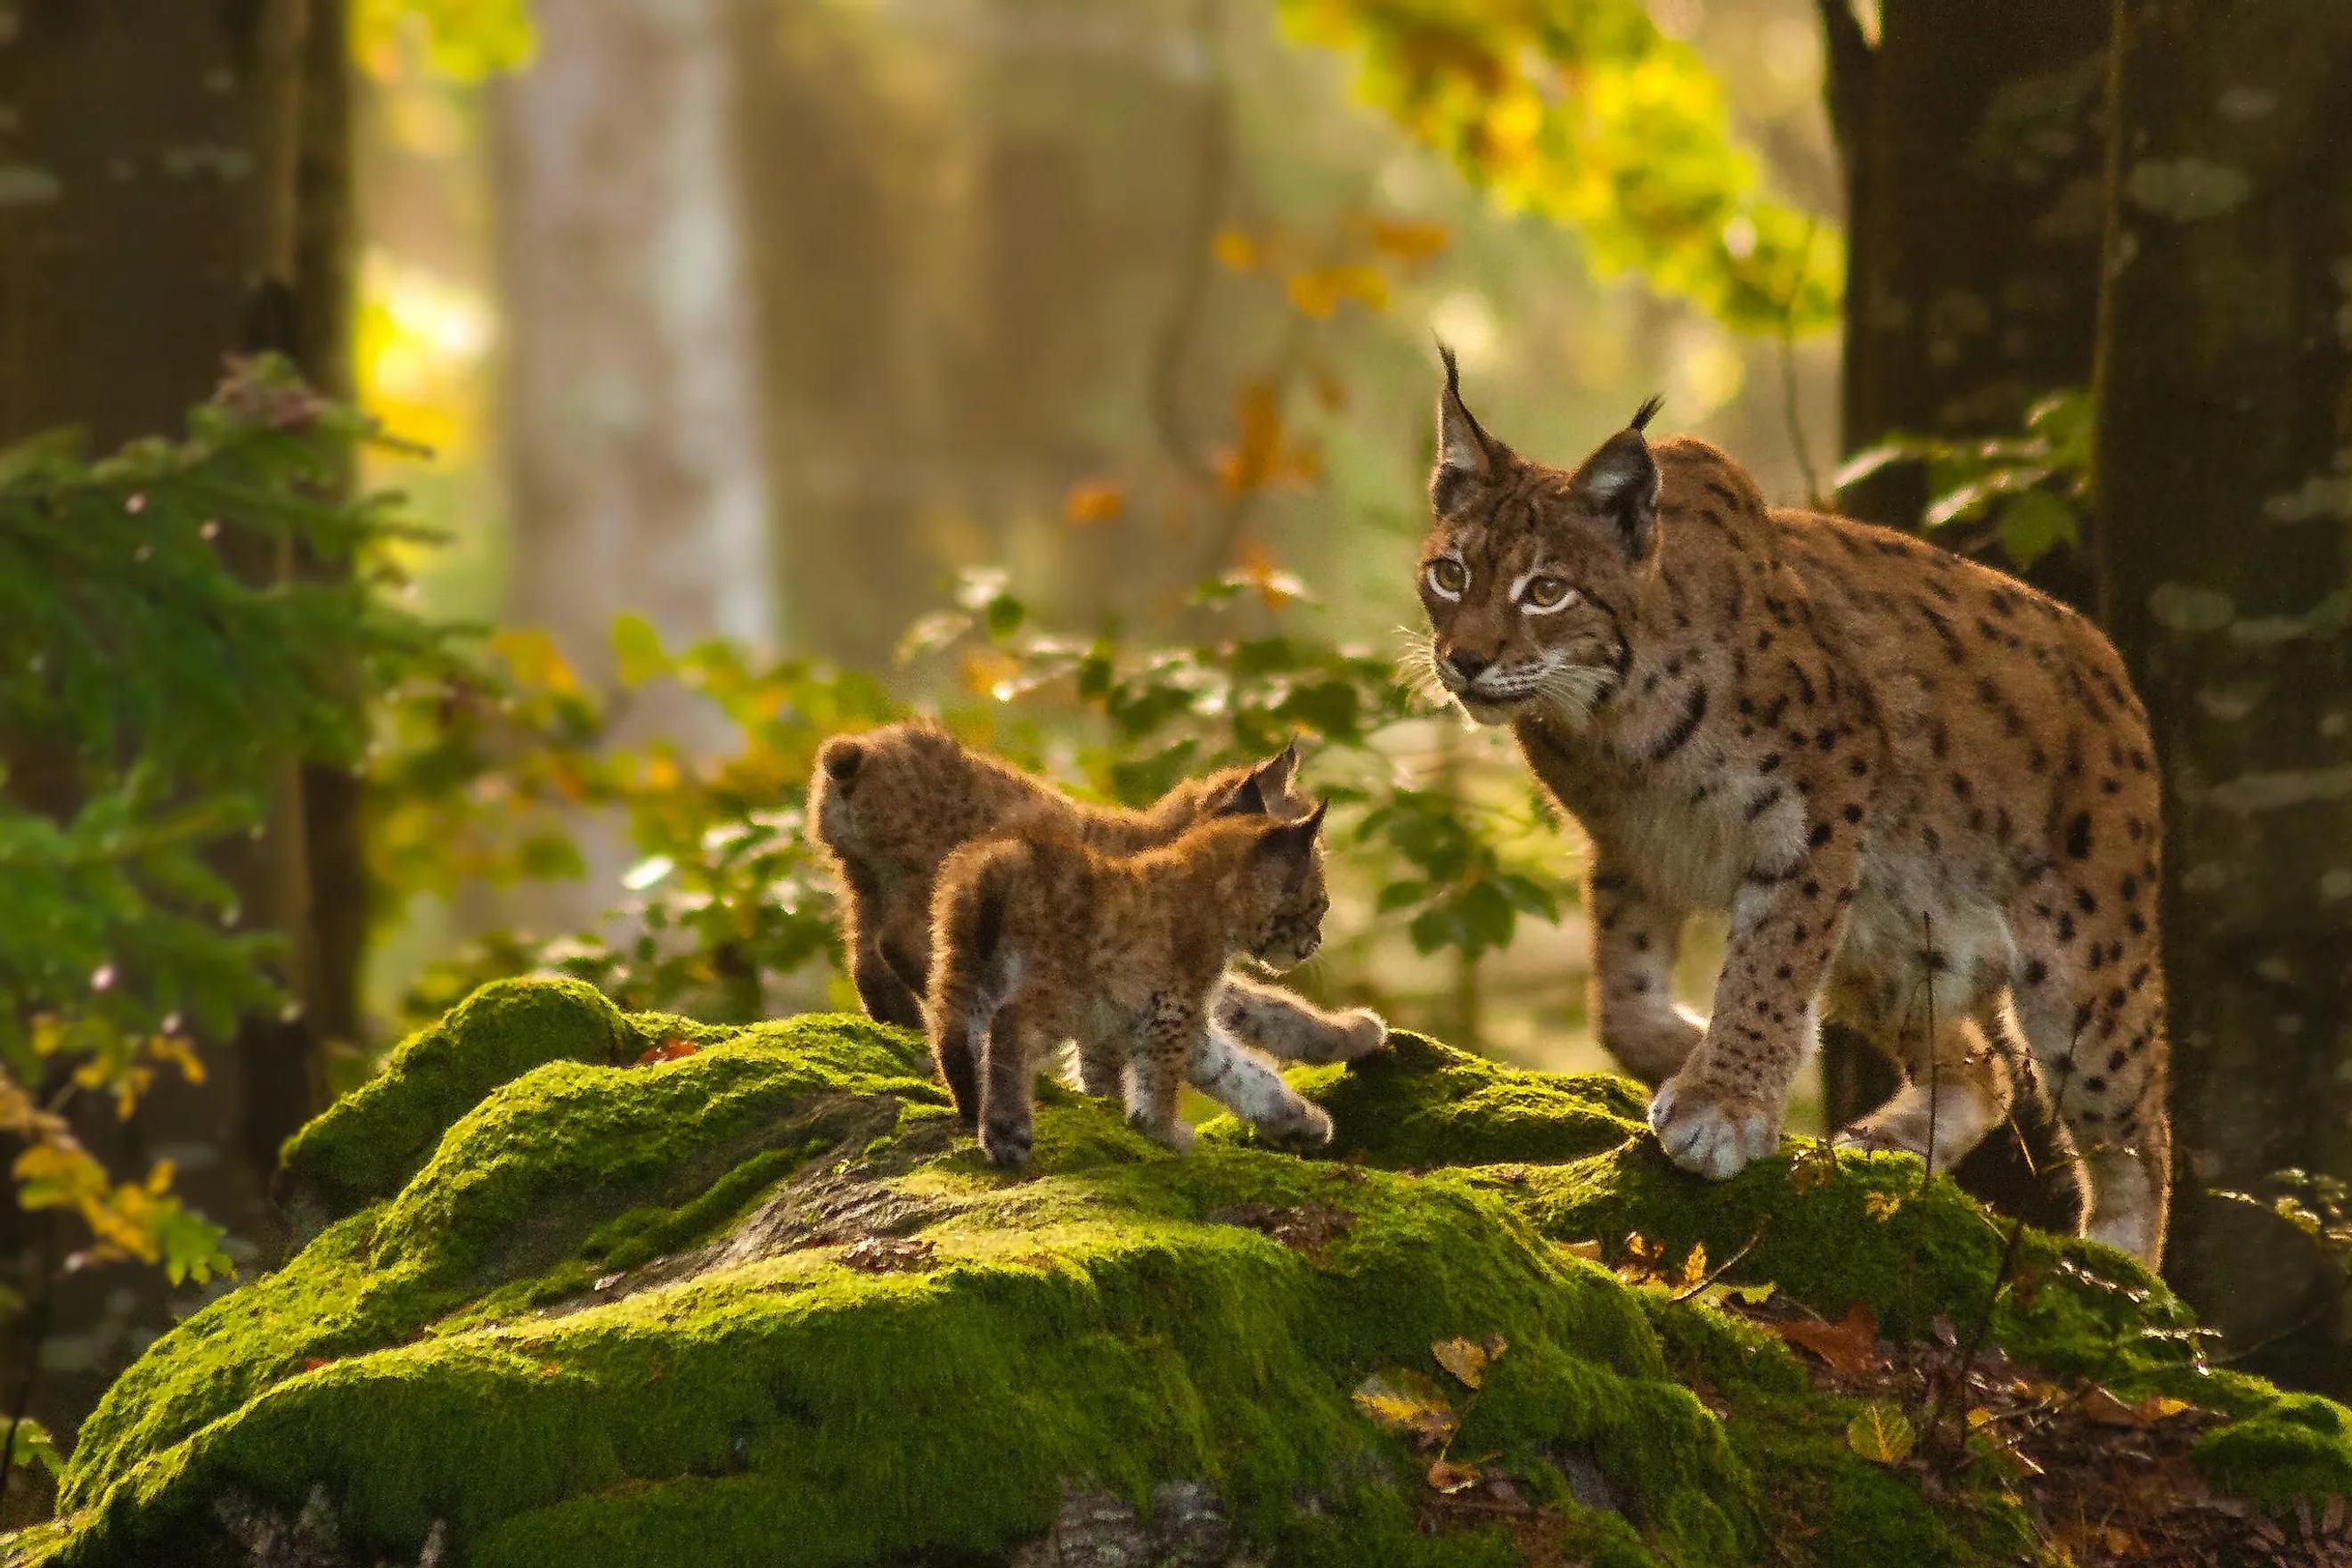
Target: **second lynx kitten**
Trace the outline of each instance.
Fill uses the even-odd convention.
[[[934,1053],[961,1113],[979,1122],[982,1145],[995,1163],[1020,1166],[1031,1153],[1034,1078],[1042,1058],[1066,1038],[1078,1038],[1084,1058],[1132,1060],[1126,1097],[1131,1121],[1167,1147],[1189,1149],[1192,1133],[1177,1114],[1180,1086],[1209,1028],[1212,1001],[1231,956],[1244,951],[1280,969],[1312,956],[1328,904],[1318,842],[1323,809],[1298,822],[1263,815],[1253,781],[1218,815],[1164,847],[1125,857],[1103,854],[1076,838],[1049,831],[970,843],[947,859],[935,892],[929,1016]],[[1319,1109],[1297,1100],[1319,1142],[1331,1131]]]
[[[868,1013],[879,1020],[921,1029],[930,960],[932,894],[944,863],[959,847],[1011,832],[1058,834],[1110,855],[1127,855],[1165,845],[1213,813],[1237,804],[1282,817],[1303,816],[1307,807],[1291,790],[1297,758],[1293,749],[1253,769],[1232,768],[1178,784],[1148,810],[1135,811],[1076,803],[1045,780],[971,751],[935,726],[916,721],[833,738],[819,751],[807,811],[814,833],[836,860],[849,893],[845,934],[855,982]],[[1386,1024],[1366,1009],[1328,1014],[1286,990],[1228,973],[1218,987],[1188,1069],[1192,1085],[1272,1135],[1321,1141],[1320,1112],[1290,1092],[1271,1066],[1234,1042],[1248,1042],[1280,1058],[1313,1062],[1349,1061],[1385,1045]],[[1121,1058],[1081,1050],[1079,1075],[1088,1094],[1119,1095]]]

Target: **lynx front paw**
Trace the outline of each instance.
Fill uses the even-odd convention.
[[[1772,1152],[1778,1145],[1778,1118],[1763,1100],[1730,1092],[1711,1084],[1675,1078],[1659,1088],[1649,1107],[1649,1121],[1664,1152],[1678,1166],[1714,1180],[1728,1180],[1750,1162]]]
[[[1384,1048],[1388,1042],[1389,1028],[1383,1018],[1370,1010],[1359,1008],[1349,1010],[1338,1016],[1342,1027],[1343,1047],[1334,1059],[1344,1061],[1360,1058]],[[1328,1142],[1328,1120],[1324,1137],[1317,1142]]]
[[[1156,1142],[1178,1154],[1190,1153],[1194,1146],[1195,1134],[1192,1126],[1180,1118],[1172,1118],[1164,1125],[1154,1125],[1150,1118],[1130,1115],[1129,1125]]]
[[[1303,1102],[1283,1114],[1260,1120],[1256,1124],[1259,1133],[1271,1142],[1285,1145],[1319,1148],[1328,1145],[1333,1139],[1335,1130],[1328,1115],[1321,1107]]]
[[[1016,1170],[1025,1165],[1032,1152],[1034,1138],[1033,1123],[1026,1118],[991,1117],[986,1119],[981,1133],[981,1142],[987,1157],[997,1165]]]

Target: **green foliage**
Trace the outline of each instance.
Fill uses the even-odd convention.
[[[457,81],[474,82],[497,73],[520,69],[529,64],[535,47],[535,35],[529,0],[357,0],[352,17],[353,51],[361,59],[395,46],[404,28],[415,27],[425,36],[427,60],[435,70]]]
[[[776,982],[818,959],[841,960],[830,871],[809,840],[799,807],[816,748],[829,733],[886,722],[905,713],[872,677],[792,659],[761,662],[724,641],[672,653],[643,620],[624,616],[614,634],[624,684],[672,681],[715,705],[743,740],[726,759],[691,759],[666,742],[614,747],[611,722],[627,696],[590,693],[542,637],[502,634],[496,670],[404,704],[377,772],[381,806],[371,847],[392,908],[415,890],[447,894],[468,876],[506,883],[578,869],[562,813],[583,805],[621,809],[640,858],[625,878],[620,936],[588,931],[544,940],[496,932],[430,969],[406,1004],[419,1020],[498,976],[551,970],[594,982],[625,1005],[739,1023],[762,1016]],[[1563,891],[1538,858],[1553,847],[1535,808],[1494,810],[1460,789],[1403,783],[1384,747],[1402,727],[1429,721],[1388,660],[1319,633],[1318,606],[1295,580],[1238,572],[1198,594],[1199,636],[1150,644],[1044,631],[999,571],[973,571],[960,584],[954,607],[923,617],[899,643],[908,676],[956,691],[940,716],[964,738],[1035,766],[1051,748],[1070,761],[1086,793],[1133,805],[1154,799],[1182,777],[1307,742],[1314,787],[1335,802],[1331,841],[1380,890],[1377,915],[1409,930],[1417,949],[1478,958],[1510,942],[1522,914],[1556,921]]]
[[[386,501],[337,499],[365,421],[315,398],[276,361],[237,364],[213,401],[193,412],[185,441],[143,440],[93,464],[68,433],[39,437],[0,456],[0,722],[16,787],[0,805],[0,1127],[26,1142],[13,1170],[21,1204],[76,1209],[93,1230],[99,1256],[130,1256],[163,1266],[174,1282],[229,1268],[218,1229],[169,1195],[169,1164],[119,1184],[77,1141],[60,1110],[76,1093],[103,1093],[125,1116],[161,1068],[201,1074],[191,1037],[228,1035],[243,1016],[283,1002],[268,966],[278,945],[269,932],[242,929],[234,890],[205,858],[210,847],[258,822],[274,770],[294,758],[351,767],[362,760],[372,696],[447,662],[439,634],[392,604],[374,548],[406,534]],[[24,805],[28,793],[78,803],[62,822]]]
[[[1842,489],[1897,463],[1924,463],[1931,501],[1922,520],[1928,530],[1952,529],[1964,536],[1948,542],[1951,548],[1971,552],[1992,543],[2021,571],[2054,549],[2082,546],[2082,520],[2089,510],[2093,442],[2093,405],[2087,391],[2073,390],[2051,395],[2032,405],[2021,435],[1957,440],[1902,433],[1848,459],[1833,478],[1833,488]]]
[[[1280,0],[1280,15],[1297,36],[1354,55],[1363,94],[1511,208],[1531,211],[1577,228],[1600,272],[1640,271],[1659,291],[1689,299],[1732,328],[1747,331],[1819,331],[1837,322],[1844,265],[1843,242],[1832,226],[1762,196],[1755,155],[1735,140],[1718,82],[1688,46],[1662,37],[1638,0]]]

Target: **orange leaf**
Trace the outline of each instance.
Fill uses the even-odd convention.
[[[637,1058],[635,1065],[643,1066],[670,1061],[698,1054],[699,1047],[681,1037],[673,1036],[667,1037]]]
[[[1249,271],[1259,264],[1262,251],[1258,242],[1246,233],[1235,228],[1228,227],[1219,231],[1213,242],[1213,252],[1217,259],[1229,269],[1235,271]]]
[[[1431,1462],[1426,1476],[1429,1485],[1441,1493],[1450,1495],[1461,1492],[1476,1484],[1481,1478],[1476,1467],[1459,1463],[1442,1458]]]
[[[1485,1371],[1492,1359],[1483,1346],[1467,1339],[1457,1338],[1434,1343],[1432,1352],[1441,1366],[1469,1388],[1477,1389],[1481,1385]]]
[[[1065,499],[1065,520],[1070,525],[1078,526],[1113,521],[1123,514],[1126,495],[1123,487],[1112,481],[1094,480],[1080,482],[1071,488]]]
[[[1370,245],[1377,251],[1407,264],[1428,260],[1445,250],[1451,242],[1451,234],[1444,225],[1373,217],[1365,220],[1364,232]]]
[[[2083,1413],[2094,1422],[2115,1426],[2144,1428],[2193,1408],[2189,1402],[2168,1396],[2153,1395],[2127,1404],[2103,1387],[2094,1387],[2082,1402]]]
[[[314,1356],[306,1358],[304,1367],[305,1373],[315,1372],[332,1363],[331,1359]]]
[[[1864,1304],[1853,1303],[1843,1321],[1833,1324],[1807,1320],[1771,1325],[1785,1338],[1811,1351],[1833,1369],[1847,1376],[1863,1376],[1880,1364],[1876,1348],[1877,1326],[1874,1315]]]

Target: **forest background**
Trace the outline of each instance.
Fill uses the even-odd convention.
[[[0,5],[0,1121],[16,1139],[2,1391],[25,1413],[5,1507],[43,1507],[37,1431],[61,1439],[146,1342],[284,1244],[268,1193],[278,1142],[410,1028],[491,975],[562,967],[625,999],[727,1020],[845,1005],[829,889],[795,810],[822,737],[915,710],[1103,796],[1145,799],[1184,773],[1305,738],[1311,782],[1335,797],[1342,897],[1310,988],[1526,1066],[1604,1066],[1583,1016],[1577,848],[1497,737],[1465,731],[1399,681],[1440,338],[1458,350],[1474,406],[1521,451],[1572,461],[1659,390],[1666,425],[1727,446],[1777,501],[1829,500],[2011,568],[2105,620],[2150,702],[2170,784],[2167,896],[2181,1165],[2170,1276],[2268,1373],[2345,1393],[2352,994],[2352,22],[2326,5],[1787,0],[245,0],[221,5]],[[2030,1125],[1970,1165],[1979,1190],[2045,1218],[2063,1213],[2065,1174],[2029,1168]],[[1834,1042],[1806,1127],[1851,1116],[1888,1084]],[[1712,941],[1685,954],[1686,999],[1706,1004]]]

